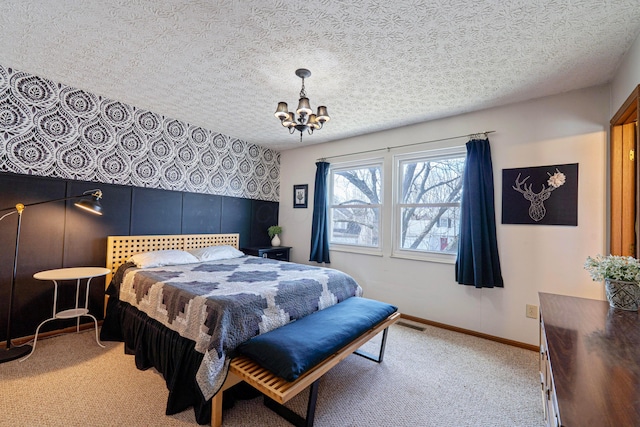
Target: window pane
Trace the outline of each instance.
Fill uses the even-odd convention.
[[[369,162],[349,167],[338,167],[331,170],[330,215],[331,219],[330,244],[340,244],[373,247],[377,248],[380,246],[379,229],[381,221],[382,181],[382,164]]]
[[[340,244],[360,245],[377,247],[379,243],[379,228],[378,230],[380,208],[356,208],[340,207],[332,209],[332,231],[330,239],[331,243]]]
[[[333,175],[334,179],[333,186],[333,197],[331,203],[333,205],[358,204],[379,204],[381,199],[381,167],[377,165],[375,166],[344,170],[335,171]]]
[[[396,221],[395,228],[395,247],[400,251],[427,252],[446,254],[455,254],[457,251],[459,228],[460,202],[462,193],[462,180],[465,164],[465,155],[462,149],[455,148],[446,153],[442,151],[430,153],[403,156],[396,164],[398,171],[398,198],[395,202]]]
[[[414,162],[409,161],[401,163],[402,189],[402,199],[401,203],[446,203],[455,202],[460,200],[460,193],[462,176],[465,161],[464,157],[455,158],[418,161]]]
[[[436,252],[453,253],[457,253],[460,207],[420,207],[416,208],[400,208],[402,221],[400,235],[400,249]]]

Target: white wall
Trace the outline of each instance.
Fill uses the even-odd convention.
[[[640,82],[640,34],[625,56],[611,84],[611,109],[610,116],[613,116],[622,105],[631,93]]]
[[[538,322],[525,317],[525,304],[538,305],[538,291],[600,299],[604,299],[603,285],[592,281],[583,267],[586,256],[605,252],[606,153],[610,95],[608,85],[583,90],[348,139],[281,152],[281,192],[279,224],[283,226],[283,244],[293,247],[291,254],[294,262],[308,263],[310,242],[315,164],[318,158],[491,130],[497,131],[490,135],[496,193],[497,233],[505,288],[479,289],[454,283],[454,265],[390,258],[390,232],[385,232],[384,256],[375,256],[332,251],[330,266],[351,274],[363,286],[366,297],[383,300],[397,305],[403,313],[422,318],[534,345],[538,344]],[[579,162],[579,187],[578,226],[500,225],[502,169]],[[293,184],[309,184],[309,209],[293,209]],[[399,150],[382,153],[388,166]],[[423,147],[434,148],[446,144],[432,143]],[[462,138],[453,144],[464,144],[468,139]],[[340,125],[336,119],[328,125]]]

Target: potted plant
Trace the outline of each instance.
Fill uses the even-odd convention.
[[[593,281],[605,281],[605,289],[607,298],[612,307],[633,311],[637,311],[640,300],[640,261],[632,257],[618,256],[614,255],[604,256],[598,255],[594,258],[588,257],[583,267],[591,274]]]
[[[278,225],[272,225],[267,229],[270,238],[272,239],[271,242],[272,246],[280,246],[280,241],[279,236],[282,232],[282,227]]]

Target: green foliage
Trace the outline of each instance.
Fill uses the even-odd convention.
[[[272,238],[277,234],[281,234],[282,232],[282,227],[278,225],[273,225],[268,228],[268,233],[270,238]]]
[[[588,257],[583,267],[591,274],[593,281],[601,281],[607,279],[630,282],[640,282],[640,261],[632,257],[617,256],[611,255],[607,256],[597,255],[596,258]]]

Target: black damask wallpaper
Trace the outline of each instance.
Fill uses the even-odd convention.
[[[230,196],[269,201],[279,201],[279,176],[280,156],[278,152],[132,106],[0,65],[0,171],[41,176]]]

